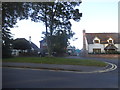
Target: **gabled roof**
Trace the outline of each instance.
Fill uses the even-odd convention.
[[[30,44],[31,48],[33,48],[35,50],[39,51],[39,49],[32,41],[31,43],[27,40],[24,38],[18,38],[14,40],[23,40]]]
[[[117,49],[117,47],[112,44],[108,44],[104,49],[106,50]]]
[[[30,44],[33,49],[39,51],[40,50],[32,41]]]
[[[110,38],[114,39],[113,40],[113,43],[116,44],[120,44],[120,33],[86,33],[86,37],[88,44],[93,44],[93,41],[95,37],[98,37],[100,39],[100,43],[103,44],[108,44],[107,40]]]
[[[44,39],[38,42],[42,43],[45,43],[46,41],[46,39]]]

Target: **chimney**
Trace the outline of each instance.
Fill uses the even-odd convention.
[[[87,31],[83,30],[83,34],[84,33]]]
[[[86,36],[85,33],[86,33],[84,29],[83,32],[83,50],[86,50],[86,44],[85,40]]]
[[[86,57],[87,53],[86,46],[86,33],[84,29],[83,32],[83,52],[82,56],[85,57]]]
[[[29,36],[29,42],[31,45],[31,36]]]

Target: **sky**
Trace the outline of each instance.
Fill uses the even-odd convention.
[[[80,11],[82,14],[81,20],[78,22],[74,22],[76,21],[71,20],[72,26],[72,31],[76,33],[75,34],[72,40],[70,40],[71,46],[75,46],[77,50],[78,49],[82,49],[83,45],[82,40],[83,39],[82,32],[84,30],[86,30],[86,33],[105,33],[118,32],[118,1],[120,0],[82,0],[82,2],[78,8],[80,9]],[[45,31],[45,27],[43,23],[36,23],[32,21],[29,19],[30,20],[25,20],[17,21],[19,22],[15,25],[18,27],[12,28],[11,27],[11,32],[13,35],[13,37],[14,39],[19,38],[27,38],[25,39],[29,40],[29,36],[31,36],[31,41],[37,45],[39,48],[40,46],[40,45],[39,41],[43,39],[40,37],[43,37],[42,31]],[[73,39],[76,38],[79,38],[77,39]]]

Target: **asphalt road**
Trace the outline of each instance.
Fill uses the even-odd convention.
[[[74,72],[70,72],[54,71],[42,70],[26,69],[8,68],[3,68],[3,80],[2,82],[3,88],[118,88],[118,75],[117,70],[111,71],[112,72],[100,73],[96,73],[86,74]]]

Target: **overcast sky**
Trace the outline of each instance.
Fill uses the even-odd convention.
[[[82,49],[82,30],[84,29],[89,33],[101,33],[114,32],[118,32],[118,1],[120,0],[82,0],[82,2],[79,7],[80,11],[83,15],[81,18],[81,20],[79,22],[71,21],[72,25],[72,30],[76,33],[74,37],[79,39],[72,41],[71,39],[71,45],[74,46],[79,49]],[[43,39],[41,37],[45,36],[43,34],[42,36],[42,31],[45,31],[45,28],[43,23],[39,23],[31,22],[31,20],[21,20],[20,22],[19,20],[17,24],[15,24],[19,27],[13,28],[11,30],[12,34],[14,34],[14,39],[17,38],[27,38],[25,39],[29,40],[29,36],[31,36],[31,41],[37,45],[39,48],[40,46],[39,41]]]

